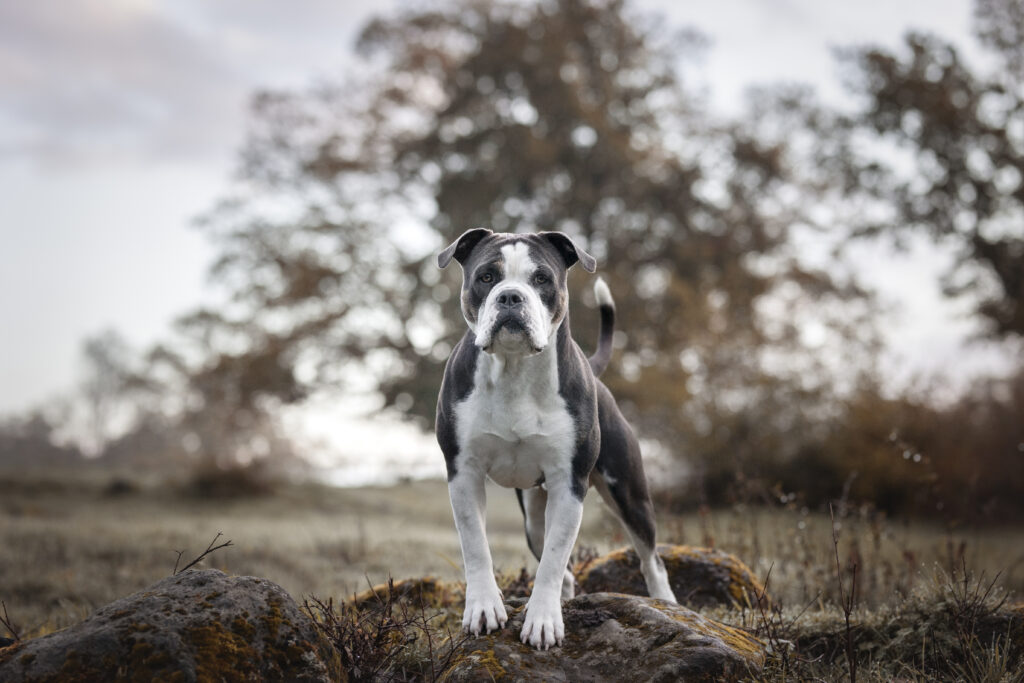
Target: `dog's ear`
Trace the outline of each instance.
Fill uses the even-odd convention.
[[[551,242],[563,256],[567,267],[570,267],[578,261],[585,271],[592,273],[596,271],[596,259],[577,245],[569,236],[562,232],[556,231],[548,231],[538,233]]]
[[[461,264],[462,264],[478,243],[485,237],[493,233],[490,229],[482,228],[477,228],[466,231],[456,240],[446,248],[438,255],[437,260],[438,266],[442,269],[449,265],[453,258]]]

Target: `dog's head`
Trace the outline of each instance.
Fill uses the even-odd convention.
[[[454,258],[463,268],[461,303],[464,316],[475,337],[477,346],[490,353],[530,355],[543,351],[566,316],[568,304],[567,270],[577,262],[588,272],[595,272],[596,260],[575,244],[571,238],[560,232],[544,232],[529,234],[495,233],[488,229],[479,228],[467,231],[438,255],[438,265],[444,269]]]

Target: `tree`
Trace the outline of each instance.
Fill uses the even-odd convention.
[[[49,468],[74,466],[82,461],[81,452],[72,446],[58,444],[54,419],[38,409],[34,409],[21,416],[5,416],[0,419],[0,467],[20,471],[35,468]]]
[[[68,427],[72,433],[66,435],[79,443],[84,453],[95,455],[100,454],[110,441],[126,433],[145,410],[143,395],[151,391],[152,386],[142,362],[120,333],[111,329],[84,339],[81,351],[84,375],[79,388],[79,394],[69,404]]]
[[[205,340],[193,381],[233,387],[232,406],[257,407],[261,399],[296,401],[317,387],[345,382],[382,393],[386,403],[426,422],[432,418],[443,361],[464,327],[457,306],[457,276],[438,273],[432,254],[468,227],[484,225],[500,230],[563,230],[580,239],[597,258],[619,304],[621,354],[605,378],[642,431],[693,455],[766,458],[794,451],[793,432],[827,409],[833,378],[812,356],[802,355],[802,321],[823,314],[815,302],[841,303],[864,294],[800,263],[789,237],[792,224],[814,224],[802,209],[807,190],[789,167],[785,139],[764,144],[749,126],[713,122],[681,80],[676,65],[700,44],[693,34],[667,34],[655,20],[634,15],[621,0],[562,0],[540,3],[458,2],[370,22],[357,43],[367,69],[362,81],[296,93],[263,94],[255,99],[253,132],[245,149],[238,193],[211,212],[203,224],[223,253],[213,272],[230,294],[225,309],[204,311],[184,321],[193,336]],[[598,327],[594,311],[576,304],[574,328],[585,347]],[[589,279],[575,273],[570,281],[576,302],[589,299]],[[846,340],[851,326],[827,328]]]
[[[835,127],[821,129],[822,138],[843,138],[842,181],[851,197],[860,196],[867,208],[853,224],[852,235],[863,237],[888,236],[900,242],[917,232],[952,250],[956,261],[941,280],[946,295],[971,297],[991,337],[1003,338],[1024,336],[1024,78],[1024,4],[1018,0],[979,0],[976,5],[976,33],[1001,68],[985,76],[972,71],[953,45],[936,36],[913,32],[906,37],[904,50],[896,52],[877,47],[847,50],[842,53],[850,88],[859,98],[860,108]],[[838,160],[820,161],[834,167]],[[835,141],[822,144],[833,150]]]
[[[1024,4],[1019,0],[975,0],[975,25],[977,35],[982,44],[994,51],[1004,67],[1003,77],[1019,85],[1024,78]]]

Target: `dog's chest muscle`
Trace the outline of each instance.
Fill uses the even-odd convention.
[[[458,408],[458,432],[461,452],[486,472],[491,479],[502,486],[524,488],[535,486],[556,471],[562,471],[571,466],[572,446],[575,439],[575,424],[557,390],[557,373],[546,371],[513,373],[502,377],[491,377],[492,368],[479,368],[474,390]]]

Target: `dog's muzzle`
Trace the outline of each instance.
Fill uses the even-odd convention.
[[[492,338],[505,331],[505,336],[527,334],[525,303],[525,298],[518,290],[508,289],[497,294],[494,304],[497,314],[492,330]]]
[[[486,329],[484,336],[485,343],[480,346],[485,351],[494,353],[499,349],[505,352],[531,355],[542,350],[543,344],[534,339],[535,333],[533,327],[536,323],[537,312],[531,309],[529,294],[515,287],[509,287],[493,293],[492,298],[488,303],[489,312],[482,316]]]

